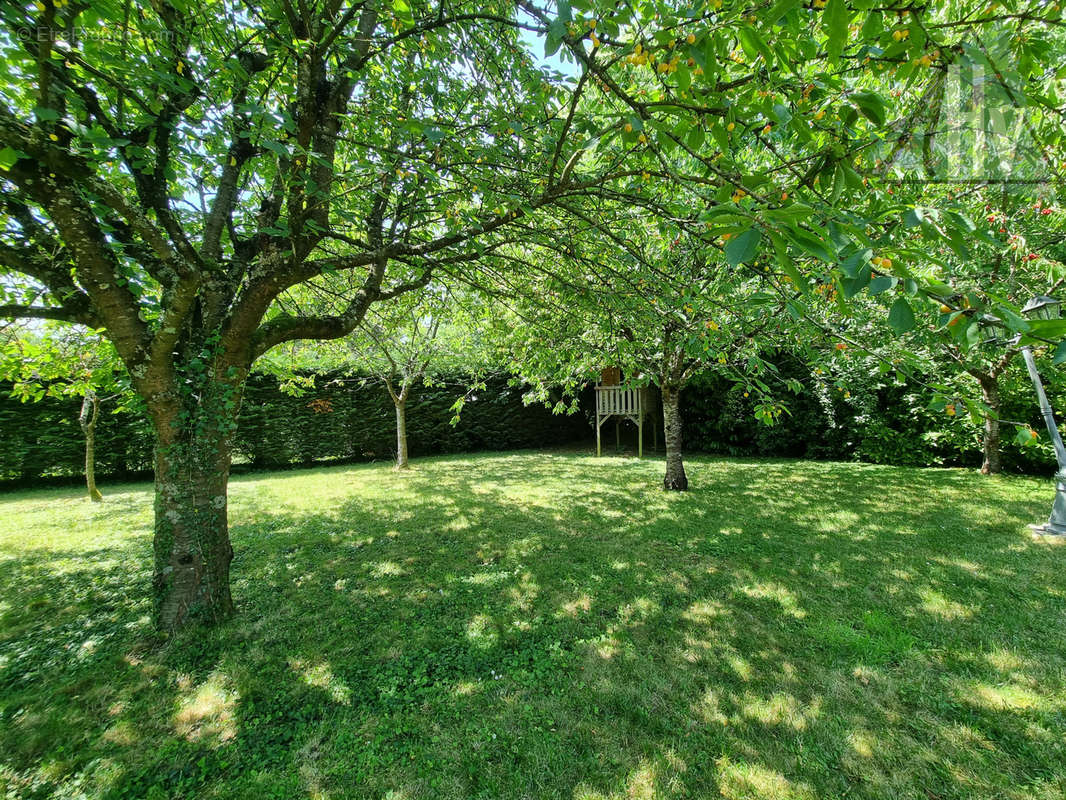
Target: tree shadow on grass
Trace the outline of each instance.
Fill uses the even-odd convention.
[[[332,485],[334,501],[309,514],[287,494],[302,478],[233,482],[233,532],[239,617],[216,632],[193,631],[162,645],[144,627],[145,541],[110,551],[36,553],[0,563],[0,590],[50,599],[42,614],[12,608],[4,616],[1,749],[24,794],[57,792],[79,781],[91,797],[379,797],[393,789],[395,797],[1052,797],[1063,788],[1063,597],[1060,552],[1032,543],[1021,532],[1040,505],[985,489],[964,473],[839,465],[701,460],[689,465],[696,492],[678,496],[653,489],[656,462],[543,455],[428,460],[406,475],[367,467],[316,471],[317,479]]]

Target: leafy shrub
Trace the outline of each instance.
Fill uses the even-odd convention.
[[[736,456],[761,456],[864,461],[886,465],[978,467],[982,460],[981,442],[983,418],[972,419],[960,402],[957,416],[930,407],[931,393],[926,387],[903,383],[858,359],[843,365],[831,379],[812,370],[799,359],[786,353],[776,359],[780,379],[799,381],[803,391],[783,396],[788,412],[772,427],[755,421],[755,398],[745,398],[743,388],[714,374],[695,377],[682,393],[683,436],[686,450]],[[1010,373],[1001,380],[1001,459],[1005,471],[1045,474],[1055,469],[1055,461],[1031,387],[1023,371]],[[1050,369],[1045,376],[1051,404],[1066,413],[1066,382]],[[1018,427],[1030,426],[1042,434],[1039,443],[1023,447],[1014,440]]]

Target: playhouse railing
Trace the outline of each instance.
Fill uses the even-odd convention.
[[[641,390],[636,388],[628,388],[620,386],[596,386],[597,413],[601,415],[638,415],[641,410]]]
[[[645,418],[649,413],[654,411],[654,403],[653,396],[648,388],[630,388],[619,385],[596,385],[596,422],[597,456],[602,455],[601,434],[602,423],[613,417],[616,423],[615,428],[616,448],[620,446],[619,422],[622,418],[630,420],[636,424],[638,431],[638,458],[643,456],[643,434]],[[653,412],[651,418],[653,429],[653,447],[657,447],[657,427]]]

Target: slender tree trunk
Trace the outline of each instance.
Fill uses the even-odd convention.
[[[395,406],[396,418],[397,451],[396,456],[396,469],[407,469],[409,465],[408,460],[408,451],[406,427],[406,402],[409,396],[411,383],[408,378],[404,378],[399,392],[395,390],[391,377],[385,376],[383,381]]]
[[[79,423],[85,439],[85,476],[88,495],[91,501],[100,502],[103,498],[97,487],[95,480],[95,430],[99,409],[99,400],[93,391],[89,390],[85,394],[81,411],[79,417]]]
[[[988,375],[979,378],[983,402],[993,413],[986,411],[984,417],[984,429],[982,439],[983,455],[982,474],[990,475],[1001,472],[1000,423],[999,419],[1000,401],[998,378]]]
[[[406,387],[395,400],[397,445],[397,454],[396,469],[404,469],[408,468],[408,450],[406,426],[406,418],[405,411],[407,394]]]
[[[664,489],[684,492],[688,489],[688,481],[682,459],[682,443],[681,420],[679,408],[680,388],[664,384],[661,389],[664,421],[664,439],[666,450],[666,470],[664,480]]]
[[[243,379],[228,383],[210,381],[169,420],[156,417],[154,575],[156,624],[163,630],[173,630],[195,622],[215,623],[231,615],[234,609],[229,586],[229,570],[233,552],[228,535],[227,494],[232,442]]]

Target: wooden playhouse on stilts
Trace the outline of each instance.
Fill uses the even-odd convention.
[[[612,418],[615,420],[616,447],[620,446],[620,422],[628,419],[636,425],[638,434],[637,451],[638,458],[642,457],[645,421],[651,421],[653,433],[653,449],[657,449],[657,437],[656,396],[652,387],[633,387],[622,384],[620,370],[615,367],[602,369],[600,382],[595,386],[596,404],[596,429],[597,457],[602,455],[601,431],[603,423]]]

